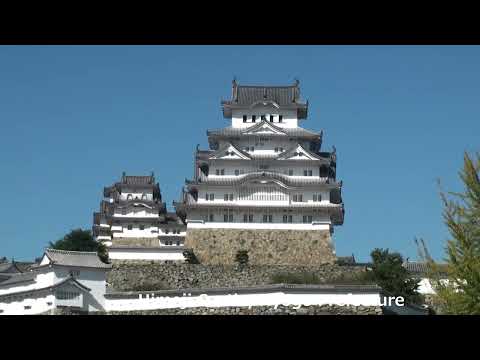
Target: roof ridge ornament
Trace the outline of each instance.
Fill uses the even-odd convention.
[[[238,85],[236,76],[235,75],[232,81],[232,100],[235,100],[233,101],[238,102]]]

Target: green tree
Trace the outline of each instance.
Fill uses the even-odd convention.
[[[381,287],[388,296],[402,296],[405,300],[407,302],[419,304],[423,302],[423,298],[418,292],[419,280],[412,278],[404,267],[403,264],[403,257],[398,253],[389,253],[389,249],[380,249],[376,248],[371,252],[371,256],[373,263],[371,271],[367,272],[367,277]]]
[[[441,191],[441,197],[444,205],[443,218],[451,236],[447,243],[446,249],[447,257],[447,282],[442,282],[438,269],[438,265],[432,262],[432,282],[437,294],[433,297],[442,314],[480,314],[480,181],[479,177],[480,165],[480,155],[476,154],[475,162],[465,152],[463,169],[458,173],[465,187],[464,193],[447,192]]]
[[[63,237],[55,242],[49,242],[49,247],[54,249],[76,251],[88,251],[92,252],[96,251],[98,255],[103,262],[108,262],[108,253],[107,249],[105,245],[94,240],[90,231],[88,230],[74,229]]]

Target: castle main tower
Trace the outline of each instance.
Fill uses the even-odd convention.
[[[249,250],[250,263],[259,264],[310,265],[334,262],[335,254],[332,240],[333,226],[343,224],[344,208],[341,196],[342,183],[336,181],[336,152],[321,152],[322,132],[310,131],[299,125],[308,115],[308,102],[301,101],[299,83],[287,86],[240,86],[234,79],[231,100],[222,101],[223,115],[232,122],[228,127],[207,131],[210,150],[195,150],[194,178],[186,181],[182,200],[175,204],[178,213],[185,218],[187,225],[186,247],[192,248],[199,259],[205,263],[233,263],[237,250]]]

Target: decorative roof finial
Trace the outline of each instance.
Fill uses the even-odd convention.
[[[295,86],[297,86],[298,88],[300,81],[299,83],[299,79],[297,78],[295,78]]]

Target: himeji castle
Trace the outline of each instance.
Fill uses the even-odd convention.
[[[159,184],[155,182],[155,178],[153,173],[149,176],[127,176],[124,172],[121,181],[103,189],[105,199],[101,201],[100,212],[94,213],[93,222],[93,233],[96,240],[102,242],[108,247],[109,257],[114,260],[178,260],[183,261],[183,249],[186,227],[180,218],[174,213],[167,212],[166,205],[162,200]]]
[[[181,201],[174,203],[178,213],[187,223],[186,247],[192,248],[199,259],[206,263],[231,263],[238,250],[248,250],[251,263],[262,264],[313,264],[334,262],[335,252],[331,237],[334,225],[342,225],[344,218],[344,207],[341,195],[342,183],[336,180],[337,157],[335,148],[330,152],[321,151],[323,133],[305,129],[301,125],[307,118],[309,104],[301,100],[299,82],[286,86],[254,86],[240,85],[233,80],[231,100],[222,101],[223,116],[231,122],[230,126],[207,131],[209,150],[195,149],[194,178],[186,181]]]

